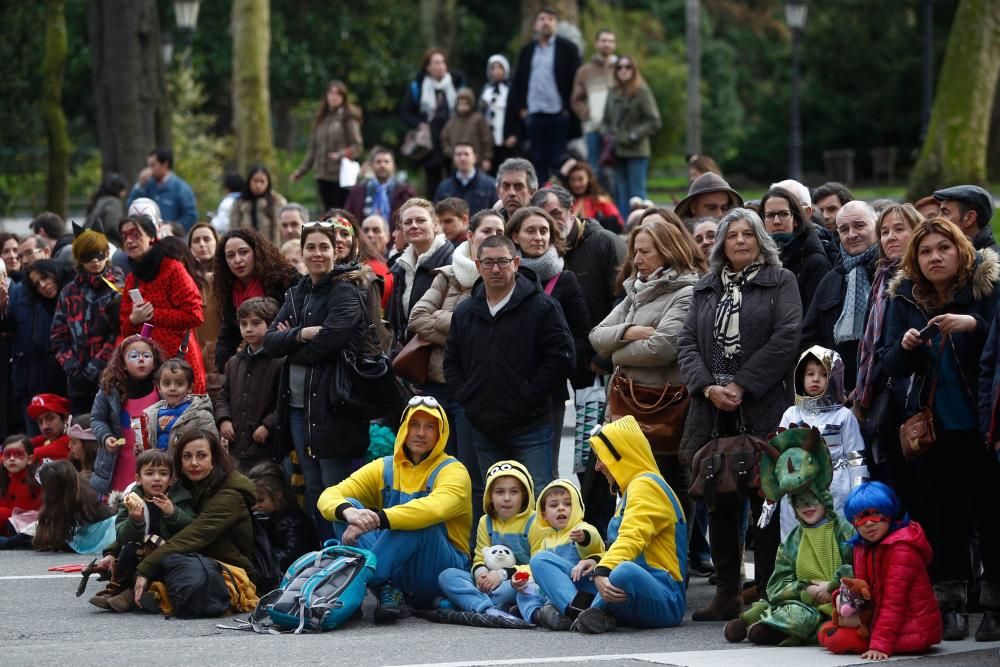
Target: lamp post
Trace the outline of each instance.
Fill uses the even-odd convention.
[[[806,24],[807,12],[808,8],[805,0],[785,0],[785,7],[786,20],[792,33],[792,87],[789,144],[789,172],[790,178],[801,181],[802,177],[802,141],[800,109],[800,50],[801,36]]]
[[[190,49],[194,32],[197,26],[198,15],[200,6],[200,0],[174,0],[174,11],[177,28],[179,45],[186,65],[190,64]]]

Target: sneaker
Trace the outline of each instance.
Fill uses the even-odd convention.
[[[374,619],[375,623],[391,623],[403,618],[406,614],[405,601],[402,591],[388,583],[378,588],[376,593],[377,601],[376,607],[374,613]]]
[[[449,599],[445,598],[440,598],[437,602],[437,608],[443,610],[454,609],[454,607]]]
[[[589,634],[602,634],[616,629],[616,622],[613,616],[602,608],[591,607],[580,612],[576,619],[571,626],[571,631]]]
[[[557,608],[550,604],[546,604],[534,613],[534,623],[539,626],[554,631],[566,631],[571,629],[573,622],[569,617],[559,612]]]
[[[534,627],[532,624],[528,623],[520,618],[502,610],[496,607],[491,607],[484,611],[483,615],[489,617],[493,623],[493,627],[512,629],[526,629]]]

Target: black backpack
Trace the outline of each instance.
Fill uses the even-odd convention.
[[[181,618],[216,617],[222,616],[228,612],[231,604],[229,590],[221,573],[219,564],[213,560],[196,553],[170,554],[162,559],[161,566],[162,577],[175,616]]]
[[[257,575],[254,581],[255,586],[259,592],[266,592],[276,589],[283,574],[274,555],[266,527],[267,517],[251,509],[254,542],[252,562]]]

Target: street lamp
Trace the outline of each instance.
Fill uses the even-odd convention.
[[[174,11],[179,44],[185,66],[190,66],[190,53],[193,36],[197,24],[200,0],[174,0]]]
[[[806,24],[808,7],[805,0],[785,0],[785,7],[786,20],[792,33],[792,82],[791,115],[789,143],[789,174],[791,178],[801,182],[802,176],[802,140],[800,110],[800,48],[801,36]]]

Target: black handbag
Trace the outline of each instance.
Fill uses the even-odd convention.
[[[877,434],[886,427],[891,407],[894,382],[894,378],[889,378],[888,382],[885,388],[876,395],[870,406],[864,415],[864,419],[861,425],[862,432],[866,435],[873,436]]]

